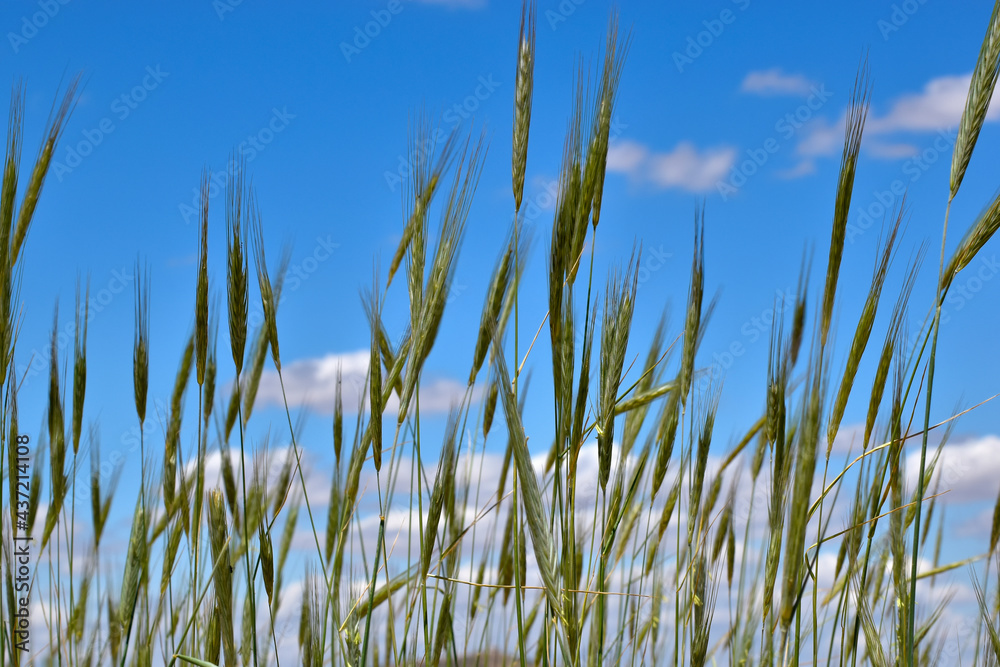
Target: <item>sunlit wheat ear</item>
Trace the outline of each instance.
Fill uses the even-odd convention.
[[[536,9],[533,1],[529,3],[525,0],[522,4],[518,53],[518,59],[515,82],[512,164],[512,177],[515,202],[515,213],[519,212],[522,202],[532,104],[535,51],[535,21]]]
[[[603,69],[594,114],[594,125],[587,157],[587,180],[592,181],[592,224],[595,229],[599,223],[602,205],[604,183],[610,139],[610,132],[614,107],[625,57],[628,49],[629,37],[622,38],[619,34],[617,10],[613,10],[609,24]]]
[[[148,390],[149,356],[149,280],[148,269],[142,271],[137,263],[135,271],[135,332],[133,354],[133,366],[134,396],[137,415],[141,426],[145,421]]]
[[[231,349],[237,377],[242,373],[247,332],[248,294],[247,274],[248,270],[248,261],[244,247],[244,239],[247,222],[246,193],[244,186],[244,165],[240,164],[228,185],[226,198],[227,240],[227,285],[229,326]]]
[[[942,283],[940,287],[940,298],[943,299],[956,275],[963,269],[968,266],[984,246],[1000,228],[1000,191],[979,215],[959,244],[947,265],[942,275]]]
[[[825,286],[823,295],[820,334],[821,345],[825,347],[832,319],[833,308],[846,235],[846,229],[855,178],[857,161],[870,100],[869,69],[866,59],[861,65],[857,74],[848,109],[845,128],[845,139],[839,173]]]
[[[11,265],[15,264],[31,223],[43,185],[59,140],[64,130],[69,116],[77,100],[77,91],[81,77],[77,75],[72,79],[60,104],[53,107],[48,119],[45,139],[42,144],[22,199],[20,210],[17,217],[17,223],[11,243]]]
[[[955,142],[950,175],[950,200],[955,197],[959,189],[983,124],[985,120],[1000,69],[1000,3],[996,3],[994,7],[972,76],[964,110]]]
[[[87,372],[86,353],[87,331],[89,315],[89,278],[82,305],[81,305],[79,283],[77,289],[76,302],[76,313],[74,347],[73,402],[72,427],[72,437],[74,456],[78,454],[82,425],[83,409],[85,396]]]
[[[197,366],[196,378],[199,386],[204,385],[207,362],[209,330],[208,273],[208,223],[209,201],[209,178],[208,171],[203,171],[200,189],[200,236],[198,272],[196,292],[195,331],[195,343]]]
[[[222,641],[227,665],[237,665],[234,636],[234,627],[232,571],[226,513],[222,493],[218,490],[212,490],[209,495],[209,531],[214,569],[213,579],[215,586],[216,603],[222,631]]]
[[[259,207],[255,194],[250,199],[249,220],[249,229],[250,239],[253,249],[264,318],[263,328],[265,328],[273,362],[280,374],[281,368],[276,319],[276,301],[270,278],[267,270]]]

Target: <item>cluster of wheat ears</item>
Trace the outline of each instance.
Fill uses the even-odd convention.
[[[60,377],[56,328],[52,337],[46,432],[34,437],[29,500],[17,497],[18,383],[14,357],[20,313],[18,263],[49,165],[77,96],[75,83],[56,107],[18,206],[23,96],[14,90],[0,200],[0,467],[9,489],[3,519],[0,659],[6,664],[279,664],[511,664],[814,664],[934,665],[959,656],[983,665],[1000,661],[1000,588],[989,576],[1000,563],[1000,498],[985,554],[947,565],[938,562],[943,528],[931,483],[940,448],[928,444],[941,307],[950,286],[1000,227],[1000,197],[990,200],[948,257],[946,209],[936,292],[911,350],[905,344],[910,299],[922,252],[908,263],[880,345],[869,346],[899,240],[902,208],[887,219],[868,293],[842,369],[832,367],[831,329],[853,186],[869,101],[867,69],[862,65],[848,109],[825,280],[813,297],[805,262],[797,293],[772,328],[761,416],[718,464],[709,465],[719,383],[699,383],[698,350],[715,302],[704,303],[704,210],[695,214],[695,245],[682,328],[673,340],[662,321],[640,367],[627,369],[637,283],[637,258],[608,277],[601,305],[592,275],[611,123],[627,42],[613,16],[595,84],[581,71],[565,146],[548,256],[548,313],[519,313],[517,294],[530,244],[515,221],[488,284],[464,399],[452,409],[437,462],[421,456],[420,376],[439,330],[485,152],[483,139],[451,137],[430,154],[427,122],[413,123],[403,237],[388,267],[364,298],[372,338],[364,400],[352,432],[346,427],[340,383],[335,399],[329,498],[309,498],[298,434],[285,400],[289,446],[274,475],[268,475],[266,444],[248,447],[246,432],[268,357],[282,379],[277,311],[289,254],[268,269],[257,202],[241,171],[230,181],[225,207],[227,246],[225,313],[210,299],[208,263],[209,183],[203,180],[194,329],[184,346],[161,438],[142,435],[142,477],[125,558],[107,551],[107,523],[116,486],[100,473],[99,428],[82,433],[87,363],[87,294],[78,286],[72,377]],[[1000,2],[996,3],[978,56],[952,158],[948,207],[958,194],[989,105],[1000,65]],[[544,467],[533,462],[522,422],[532,341],[520,336],[519,315],[551,337],[552,437]],[[518,43],[512,150],[513,211],[521,210],[529,143],[535,51],[535,10],[524,6]],[[918,583],[959,567],[969,568],[981,611],[956,654],[952,629],[941,624],[945,602],[917,601]],[[842,471],[829,471],[830,453],[866,353],[877,355],[859,453]],[[34,542],[30,586],[38,609],[29,652],[18,650],[13,536],[19,519]],[[135,292],[134,395],[139,428],[146,422],[150,354],[148,273],[138,272]],[[383,304],[396,276],[408,295],[409,324],[395,336],[384,325]],[[218,322],[225,315],[236,376],[230,391],[218,387]],[[484,473],[485,452],[498,405],[506,443],[501,466]],[[288,565],[292,539],[304,513],[310,537],[304,573]],[[921,452],[916,488],[907,488],[902,464],[908,440]],[[198,394],[196,426],[182,427],[185,396],[193,372]],[[596,480],[581,478],[581,453],[596,438]],[[362,498],[378,507],[375,543],[365,538]],[[408,537],[389,539],[386,522],[390,512],[405,513]],[[86,462],[77,461],[82,439],[90,454],[90,530],[86,530]],[[248,331],[250,292],[259,294],[264,324]],[[299,609],[288,609],[292,578],[301,579]],[[206,479],[206,458],[221,462],[219,480]],[[835,565],[819,559],[821,546],[837,553]],[[583,268],[587,275],[585,299],[576,285]],[[752,526],[757,495],[762,519]]]

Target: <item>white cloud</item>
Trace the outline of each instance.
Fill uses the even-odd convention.
[[[809,94],[812,84],[805,76],[797,74],[784,74],[780,67],[767,70],[749,72],[741,84],[741,91],[764,96],[789,95],[804,96]]]
[[[875,157],[885,159],[897,159],[911,157],[917,154],[919,149],[914,145],[906,143],[892,143],[877,141],[870,141],[865,145],[866,151]]]
[[[320,358],[297,360],[283,366],[285,392],[290,406],[306,406],[326,414],[332,414],[335,402],[338,368],[342,371],[342,396],[345,413],[356,413],[364,403],[365,388],[370,352],[366,350],[344,353],[332,353]],[[448,378],[422,380],[420,388],[420,410],[430,413],[446,412],[453,404],[460,402],[467,388],[465,384]],[[261,377],[257,398],[261,405],[283,406],[281,385],[276,371],[267,371]],[[393,394],[386,408],[386,413],[393,414],[398,410],[398,398]]]
[[[779,170],[776,174],[779,178],[791,180],[809,175],[816,171],[815,161],[809,159],[801,161],[793,167],[783,170]]]
[[[841,151],[844,138],[845,116],[842,116],[837,122],[832,124],[824,118],[818,118],[806,124],[801,130],[803,136],[796,149],[799,154],[806,157],[832,155]]]
[[[971,75],[939,77],[931,80],[923,88],[921,92],[902,95],[890,104],[888,111],[883,116],[871,111],[865,126],[865,136],[862,145],[868,154],[881,159],[900,159],[914,156],[919,149],[913,144],[895,141],[882,141],[873,138],[890,136],[901,132],[920,133],[931,133],[955,127],[959,124],[964,108]],[[842,114],[835,124],[820,117],[806,125],[801,129],[802,136],[796,151],[803,156],[834,156],[840,153],[843,145],[846,114]],[[994,104],[990,106],[986,117],[988,121],[1000,120],[1000,106]]]
[[[720,180],[724,178],[736,159],[736,148],[723,146],[700,150],[689,142],[680,142],[671,152],[657,153],[636,142],[624,140],[609,148],[608,170],[625,173],[637,181],[649,183],[661,188],[677,188],[693,192],[703,192],[713,189]]]
[[[648,150],[644,146],[632,141],[624,140],[609,146],[607,158],[607,169],[611,171],[629,173],[637,169],[646,158],[648,154]]]
[[[902,96],[895,101],[886,116],[870,118],[867,128],[869,132],[880,134],[900,131],[931,132],[957,125],[961,120],[971,79],[970,75],[946,76],[933,79],[926,84],[921,92]],[[996,120],[1000,111],[1000,107],[992,105],[987,114],[987,119]]]
[[[933,478],[928,481],[926,488],[931,492],[939,484],[939,492],[949,491],[945,497],[948,502],[974,502],[995,500],[1000,486],[1000,436],[989,435],[959,443],[948,444],[943,447],[940,458],[935,467]],[[912,448],[906,458],[906,477],[910,489],[916,487],[919,470],[920,448]],[[929,461],[934,451],[930,451],[927,456]]]

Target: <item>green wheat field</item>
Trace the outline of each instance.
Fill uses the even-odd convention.
[[[453,132],[438,140],[420,115],[411,122],[402,237],[394,254],[377,262],[363,297],[371,346],[358,418],[343,409],[347,384],[338,387],[329,447],[337,464],[330,470],[305,469],[296,416],[285,399],[284,418],[268,425],[254,408],[263,373],[273,367],[284,391],[279,304],[290,254],[265,252],[260,209],[246,168],[229,182],[224,200],[226,275],[209,275],[209,179],[202,180],[193,331],[187,341],[164,341],[150,331],[150,274],[136,266],[133,373],[134,417],[141,430],[142,481],[138,495],[125,497],[103,473],[85,424],[88,368],[103,361],[87,357],[88,282],[78,284],[72,355],[63,355],[53,328],[44,429],[18,422],[21,370],[14,362],[23,305],[19,299],[23,252],[56,148],[81,92],[77,79],[58,97],[34,163],[22,161],[23,92],[15,86],[11,99],[0,199],[0,447],[3,511],[0,660],[4,665],[877,665],[1000,664],[1000,496],[978,552],[943,563],[935,467],[957,417],[932,423],[941,309],[950,288],[1000,228],[1000,196],[988,201],[974,220],[947,219],[977,143],[1000,69],[1000,2],[996,3],[981,46],[966,44],[973,73],[952,156],[940,240],[899,255],[905,211],[901,205],[885,220],[863,308],[836,352],[832,333],[856,169],[870,103],[869,65],[863,60],[854,77],[832,210],[828,245],[801,259],[801,279],[770,328],[768,370],[751,402],[762,410],[731,446],[713,442],[722,381],[706,375],[699,348],[716,304],[704,288],[712,262],[703,242],[712,207],[695,206],[689,282],[676,288],[680,309],[658,327],[647,350],[631,347],[641,245],[607,276],[594,274],[594,253],[608,224],[601,216],[612,116],[631,34],[612,16],[594,71],[580,74],[570,115],[549,238],[533,238],[515,221],[497,257],[485,295],[463,399],[449,413],[443,440],[421,440],[421,371],[437,339],[482,166],[487,158],[484,136]],[[509,49],[514,64],[511,213],[522,213],[535,73],[536,9],[527,3]],[[935,580],[948,573],[969,578],[979,604],[956,648],[945,596],[926,597]],[[163,437],[151,427],[149,358],[181,348]],[[518,306],[530,242],[545,245],[547,313]],[[868,408],[846,468],[830,461],[849,399]],[[126,552],[108,548],[112,512],[132,515]],[[528,368],[551,374],[554,401],[534,401]],[[523,417],[532,410],[550,420],[553,440],[525,431]],[[238,381],[224,387],[217,376],[220,355],[231,355]],[[290,564],[293,536],[305,529],[305,567]],[[937,274],[935,295],[912,290],[921,269]],[[290,447],[249,440],[249,426]],[[28,602],[41,603],[43,623],[26,619]],[[822,282],[809,283],[810,261],[826,268]],[[919,469],[906,476],[906,452],[919,452]],[[409,309],[387,313],[390,291]],[[550,342],[551,359],[533,347],[536,338]],[[962,237],[953,253],[944,253],[948,237]],[[247,324],[259,302],[263,324]]]

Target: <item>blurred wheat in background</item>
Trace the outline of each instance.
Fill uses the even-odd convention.
[[[101,466],[98,428],[83,429],[88,363],[89,282],[78,285],[72,359],[60,357],[59,322],[53,322],[45,430],[37,433],[18,421],[21,254],[60,137],[81,93],[74,79],[52,110],[35,163],[22,163],[23,92],[12,91],[0,205],[0,466],[4,474],[0,656],[3,664],[386,665],[822,664],[935,665],[956,661],[944,618],[949,599],[932,591],[936,577],[956,568],[969,574],[980,613],[960,631],[964,659],[981,666],[1000,662],[1000,497],[979,551],[955,562],[941,562],[940,454],[956,421],[931,422],[942,309],[953,283],[990,242],[1000,223],[1000,196],[988,201],[973,220],[949,220],[988,111],[1000,66],[1000,1],[989,18],[954,145],[934,295],[913,290],[927,247],[899,256],[908,211],[902,202],[886,215],[869,286],[849,342],[835,351],[834,323],[855,180],[871,100],[868,63],[857,69],[845,124],[824,278],[810,284],[811,255],[803,258],[799,285],[775,303],[766,376],[749,402],[762,410],[723,457],[711,456],[723,384],[698,353],[717,304],[705,291],[712,265],[711,206],[696,206],[689,282],[676,290],[684,302],[671,327],[665,312],[647,350],[630,343],[645,251],[640,243],[606,277],[595,275],[594,251],[613,220],[601,217],[619,83],[627,68],[630,34],[613,14],[595,72],[580,65],[562,157],[550,236],[546,243],[547,313],[522,307],[524,266],[538,227],[523,224],[535,82],[537,9],[525,3],[515,43],[511,171],[513,221],[488,282],[463,397],[451,407],[442,443],[421,439],[423,367],[437,341],[487,150],[486,134],[435,133],[423,115],[411,120],[401,238],[389,262],[376,262],[363,301],[371,338],[353,424],[338,370],[331,437],[333,470],[307,469],[285,382],[294,365],[282,365],[279,309],[291,254],[265,253],[264,215],[245,163],[237,159],[218,217],[209,173],[203,174],[198,196],[194,328],[181,347],[161,441],[148,429],[149,359],[171,348],[150,329],[150,272],[135,266],[133,382],[143,472],[137,497],[123,497]],[[248,436],[263,375],[270,366],[278,378],[285,420],[265,426],[277,445]],[[830,465],[849,399],[867,406],[865,425],[843,470]],[[131,509],[126,553],[110,552],[105,531],[112,505]],[[217,217],[225,220],[226,276],[209,272],[210,229]],[[529,368],[551,370],[554,402],[532,400]],[[219,347],[227,336],[237,375],[231,387],[218,384]],[[23,652],[23,600],[40,603],[45,624],[31,624],[30,649]],[[288,557],[299,526],[309,534],[305,572],[294,571]],[[525,430],[527,410],[551,419],[551,443]],[[548,335],[552,359],[541,359],[533,343]],[[197,391],[197,414],[184,415],[187,390]],[[29,570],[20,569],[24,536],[31,536]],[[963,240],[946,254],[950,223]],[[919,452],[917,470],[906,470],[906,451]]]

